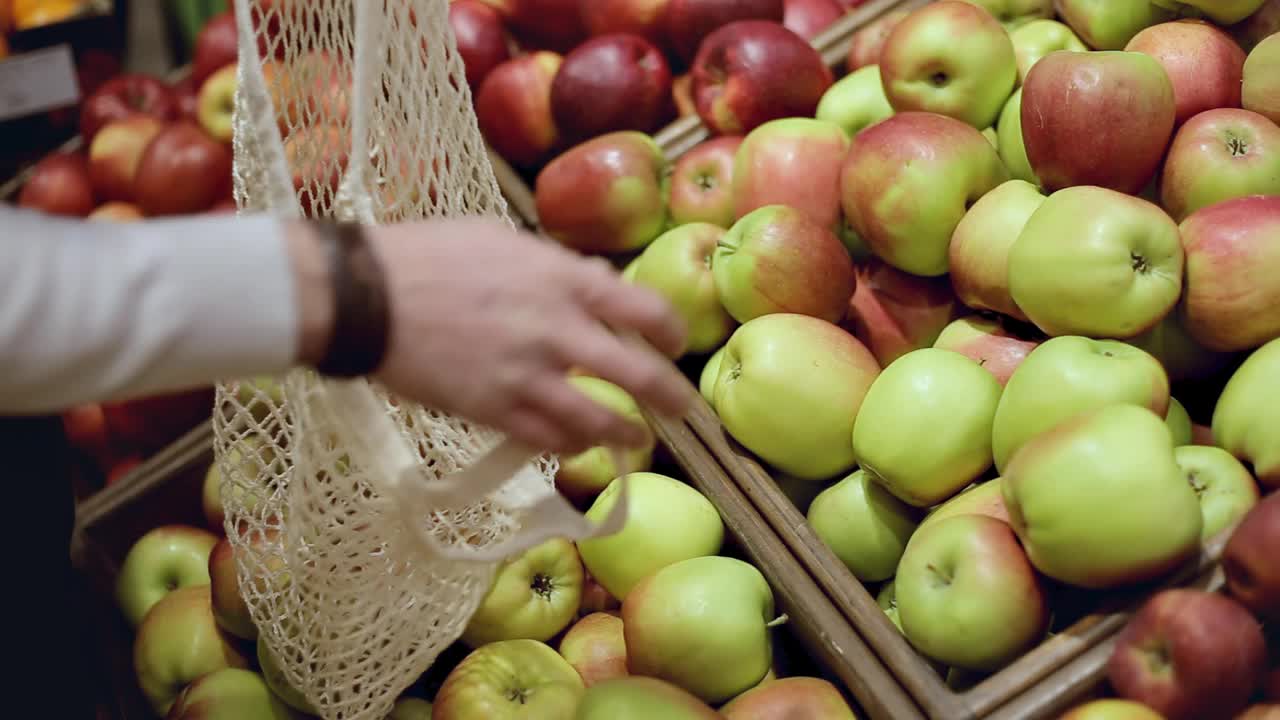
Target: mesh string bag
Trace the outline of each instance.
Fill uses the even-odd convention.
[[[497,432],[393,396],[369,380],[334,381],[302,368],[268,382],[230,381],[219,384],[213,425],[227,535],[233,546],[240,588],[262,641],[284,677],[324,720],[384,719],[397,699],[462,632],[487,591],[499,562],[552,537],[585,538],[618,531],[626,517],[626,495],[604,523],[592,525],[553,489],[557,459],[506,439]],[[234,187],[239,211],[379,224],[421,218],[484,215],[510,220],[478,130],[462,65],[447,20],[448,0],[235,0],[240,52],[235,114]]]

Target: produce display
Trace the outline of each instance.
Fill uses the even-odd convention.
[[[553,538],[499,565],[489,591],[456,644],[397,704],[390,720],[510,718],[533,720],[600,720],[670,718],[814,718],[854,720],[857,716],[842,691],[794,651],[785,616],[775,606],[774,589],[759,569],[739,557],[716,507],[666,463],[665,457],[651,448],[629,459],[630,516],[620,533],[579,543]],[[311,717],[308,701],[292,688],[259,636],[241,594],[235,556],[222,515],[218,466],[209,464],[201,482],[187,483],[192,492],[180,516],[204,515],[204,525],[160,523],[132,539],[115,578],[116,603],[124,621],[133,629],[133,663],[137,685],[156,716],[176,719],[217,718],[245,720]],[[609,477],[605,484],[580,484],[578,498],[590,518],[605,516],[617,501],[622,481],[610,455],[595,447],[565,460],[560,477]],[[585,391],[630,413],[638,409],[623,390],[600,379],[575,377]],[[261,473],[274,459],[254,456],[240,459],[245,472]],[[252,569],[249,579],[286,571],[286,567]]]

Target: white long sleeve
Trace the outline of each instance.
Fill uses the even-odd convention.
[[[0,206],[0,416],[52,412],[80,403],[192,387],[217,380],[285,371],[297,358],[298,316],[292,274],[281,227],[275,218],[217,215],[117,224],[60,219]]]

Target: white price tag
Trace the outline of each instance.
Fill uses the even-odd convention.
[[[72,105],[80,100],[80,92],[70,45],[63,44],[13,56],[0,62],[0,121],[16,118]]]

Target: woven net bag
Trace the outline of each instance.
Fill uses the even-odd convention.
[[[228,537],[234,548],[240,587],[266,649],[294,689],[326,720],[384,719],[397,699],[461,633],[487,591],[499,561],[553,537],[584,538],[617,531],[626,518],[626,500],[598,527],[587,521],[553,490],[557,459],[510,441],[494,431],[391,396],[369,381],[329,381],[303,369],[271,382],[229,382],[219,385],[214,425]],[[235,113],[235,194],[240,211],[291,217],[327,217],[373,224],[421,218],[484,215],[509,219],[474,117],[464,70],[447,20],[448,0],[235,0],[241,54]]]

